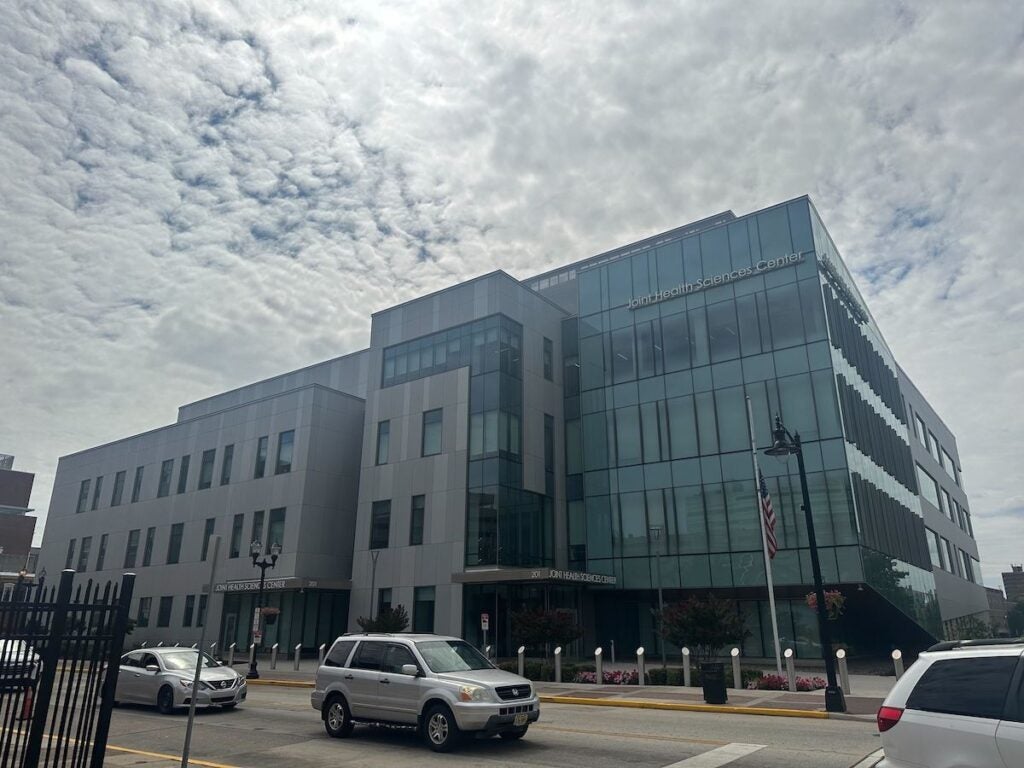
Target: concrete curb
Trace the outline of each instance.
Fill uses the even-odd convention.
[[[283,687],[306,688],[315,688],[314,682],[281,680],[250,679],[246,681],[248,685],[259,685]]]
[[[815,719],[829,719],[829,713],[823,711],[777,708],[675,703],[619,699],[597,699],[560,696],[542,695],[538,697],[541,702],[550,703],[592,706],[633,708],[713,713],[736,714]]]

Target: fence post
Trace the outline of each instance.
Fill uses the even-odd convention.
[[[839,669],[841,686],[845,694],[850,694],[850,683],[846,655],[846,651],[843,649],[839,649],[836,653]]]
[[[518,665],[518,675],[525,677],[525,646],[520,646],[517,651]]]
[[[683,685],[690,688],[691,684],[690,650],[687,647],[683,647],[681,650],[683,668]]]
[[[298,671],[300,662],[301,650],[302,646],[301,643],[295,646],[294,651],[293,667],[294,671]]]
[[[275,670],[276,668],[278,653],[280,644],[276,643],[272,645],[271,654],[271,661],[270,666],[271,670]]]
[[[561,674],[561,661],[562,647],[560,646],[555,648],[554,653],[554,674],[556,683],[562,683]]]
[[[73,579],[75,571],[67,568],[61,574],[45,649],[41,655],[41,670],[37,683],[38,694],[35,699],[32,719],[22,764],[28,766],[37,766],[40,761],[41,748],[60,652],[61,641],[65,633]]]
[[[643,646],[636,649],[638,676],[638,685],[642,686],[646,685],[646,681],[644,659],[645,650]]]
[[[234,657],[237,643],[232,642],[229,647],[228,666],[233,667],[234,663]]]
[[[786,661],[786,665],[789,691],[794,692],[797,690],[795,669],[794,656],[794,650],[788,647],[784,652],[784,656]]]
[[[120,658],[124,649],[124,638],[127,627],[136,574],[127,573],[123,575],[118,593],[118,608],[111,622],[111,641],[107,661],[107,667],[103,685],[101,703],[92,747],[91,766],[98,768],[103,765],[120,663]]]
[[[602,656],[603,652],[601,647],[597,647],[594,652],[595,662],[595,685],[603,685],[603,660]]]
[[[892,651],[891,655],[894,665],[895,673],[897,681],[903,674],[904,672],[904,667],[902,659],[902,654],[900,650],[897,649]]]
[[[738,648],[734,647],[731,650],[733,677],[733,689],[742,689],[742,681],[739,656],[740,652]]]
[[[319,666],[323,666],[326,653],[326,643],[324,643],[319,646],[318,655],[318,662]]]

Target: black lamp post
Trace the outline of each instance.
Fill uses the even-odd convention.
[[[255,642],[254,631],[258,625],[257,622],[261,621],[259,612],[262,608],[266,569],[275,567],[281,548],[276,542],[270,546],[270,559],[260,558],[262,543],[258,541],[253,541],[250,548],[253,565],[261,570],[256,609],[249,632],[250,638],[250,647]],[[259,679],[255,649],[252,649],[250,668],[246,675],[246,679]]]
[[[844,694],[837,681],[836,671],[828,625],[828,620],[813,518],[812,514],[801,442],[799,434],[791,435],[781,422],[780,418],[776,416],[772,447],[764,451],[768,456],[785,457],[793,453],[797,456],[802,496],[817,606],[817,613],[820,642],[825,666],[827,686],[825,690],[826,712],[846,712],[846,706]]]

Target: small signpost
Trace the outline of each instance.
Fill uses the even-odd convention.
[[[481,613],[481,628],[483,632],[483,643],[485,648],[487,647],[488,643],[489,617],[489,613]]]

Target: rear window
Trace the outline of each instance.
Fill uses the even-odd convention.
[[[355,645],[355,641],[340,641],[335,643],[327,655],[324,662],[325,666],[340,667],[344,667],[352,650]]]
[[[1008,689],[1018,658],[1014,656],[989,657],[940,660],[931,665],[922,677],[908,698],[907,708],[932,712],[992,719],[1001,719]]]

